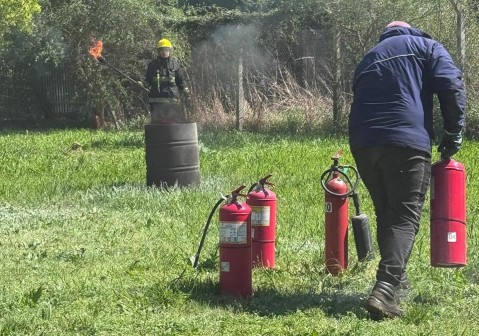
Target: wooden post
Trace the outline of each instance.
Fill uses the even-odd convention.
[[[450,2],[453,6],[456,16],[456,44],[458,59],[458,64],[459,68],[463,71],[463,76],[466,87],[468,80],[467,76],[467,72],[466,45],[466,22],[467,18],[466,13],[463,2],[460,0],[450,0]]]
[[[332,90],[333,98],[332,96],[333,104],[333,121],[335,126],[338,127],[341,119],[342,109],[341,103],[340,98],[341,100],[341,69],[340,64],[341,60],[340,35],[340,30],[337,22],[333,22],[333,69],[332,73],[333,77],[332,86]]]
[[[238,58],[238,62],[237,85],[237,93],[236,116],[236,129],[240,131],[244,130],[243,129],[244,111],[244,101],[243,78],[243,64],[242,47],[239,52]]]

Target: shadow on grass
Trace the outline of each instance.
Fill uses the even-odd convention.
[[[355,294],[342,293],[337,291],[333,293],[323,292],[318,293],[312,292],[281,293],[273,289],[259,289],[254,291],[254,296],[247,298],[243,298],[230,295],[221,295],[217,278],[200,279],[193,277],[183,277],[181,274],[178,278],[169,283],[169,287],[172,291],[179,292],[187,295],[191,299],[211,307],[218,307],[227,309],[238,313],[245,312],[262,316],[282,316],[294,314],[298,311],[316,310],[320,310],[327,316],[338,319],[345,316],[355,315],[359,318],[367,318],[367,311],[363,308],[366,298],[361,293]]]
[[[339,293],[306,293],[308,292],[281,294],[273,290],[258,290],[252,299],[248,310],[255,313],[266,316],[275,315],[286,315],[293,314],[298,310],[302,311],[312,309],[319,309],[326,315],[333,318],[340,318],[344,316],[353,314],[358,317],[366,317],[366,311],[362,308],[365,300],[359,295],[354,295]]]

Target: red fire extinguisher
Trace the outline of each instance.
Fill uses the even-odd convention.
[[[226,201],[219,211],[219,235],[220,241],[219,245],[220,251],[219,255],[220,265],[219,287],[222,294],[227,294],[244,297],[252,296],[252,265],[251,242],[251,229],[250,222],[251,210],[250,206],[245,203],[238,200],[238,196],[247,196],[240,193],[246,186],[241,186],[229,195],[221,197],[211,211],[202,236],[196,255],[194,256],[193,267],[197,269],[199,262],[199,258],[205,239],[210,222],[217,207],[224,201]]]
[[[267,185],[274,185],[266,180],[273,175],[270,174],[263,178],[256,183],[252,185],[248,193],[247,203],[251,208],[252,212],[251,215],[252,241],[252,256],[253,266],[262,266],[266,268],[274,268],[275,264],[275,250],[276,228],[276,207],[277,199],[275,193],[264,186]]]
[[[361,261],[373,258],[373,250],[368,217],[364,214],[360,213],[358,196],[356,190],[360,180],[357,170],[352,166],[339,165],[340,153],[337,153],[332,157],[333,163],[330,168],[321,174],[321,184],[325,192],[325,258],[326,268],[329,273],[336,276],[348,267],[348,197],[352,197],[356,208],[356,215],[352,219],[352,223],[358,258]],[[355,175],[354,184],[346,173],[350,168]]]
[[[221,207],[219,212],[220,232],[220,290],[222,294],[231,294],[243,297],[247,297],[252,295],[252,265],[251,242],[251,231],[250,222],[251,210],[250,206],[237,200],[237,196],[246,196],[239,193],[246,186],[242,186],[231,193],[231,197],[223,207]]]
[[[431,266],[438,267],[461,267],[467,265],[466,218],[466,172],[462,163],[452,159],[442,159],[432,165],[431,179],[430,198],[431,217],[430,218],[430,250]]]

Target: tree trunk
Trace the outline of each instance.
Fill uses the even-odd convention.
[[[236,129],[240,131],[243,130],[244,108],[244,101],[243,78],[243,59],[241,49],[238,56],[238,62],[237,85],[237,95],[236,118]]]
[[[466,43],[465,39],[466,31],[466,13],[463,2],[462,0],[449,0],[453,7],[455,11],[456,15],[456,44],[458,59],[458,65],[465,74],[465,69],[467,64],[466,55]]]
[[[333,121],[335,126],[339,128],[341,117],[342,112],[341,105],[341,95],[340,91],[341,85],[341,69],[340,65],[341,63],[340,34],[340,30],[337,23],[335,21],[333,24],[333,49],[332,80],[332,90],[333,112]]]

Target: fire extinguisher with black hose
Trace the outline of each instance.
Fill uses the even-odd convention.
[[[275,264],[275,250],[276,228],[276,207],[277,199],[275,193],[264,186],[266,185],[274,185],[266,180],[273,175],[269,174],[252,185],[248,191],[247,203],[252,209],[251,217],[252,241],[252,258],[253,266],[261,266],[267,268],[274,268]]]
[[[219,285],[221,294],[226,294],[243,297],[248,297],[252,295],[252,266],[251,243],[251,231],[250,222],[251,210],[250,206],[245,203],[238,200],[239,196],[247,197],[239,192],[246,187],[242,186],[234,190],[230,195],[220,198],[213,208],[206,223],[200,243],[193,264],[194,269],[198,267],[200,253],[213,215],[219,205],[224,201],[226,201],[219,211],[219,229],[220,267]]]
[[[430,200],[431,215],[430,218],[430,258],[431,266],[436,267],[459,267],[466,266],[467,262],[466,219],[466,170],[462,163],[452,159],[442,159],[432,165],[431,177]]]
[[[347,268],[348,264],[348,197],[352,197],[356,210],[356,215],[352,217],[352,223],[354,236],[358,258],[361,262],[373,258],[373,248],[368,218],[365,214],[361,214],[359,206],[359,200],[356,189],[360,181],[360,177],[355,167],[347,165],[339,165],[340,153],[337,153],[332,157],[333,163],[330,168],[323,173],[320,178],[322,187],[325,191],[325,256],[326,268],[329,273],[333,275],[337,275],[342,271]],[[346,172],[350,169],[355,173],[355,182],[353,183]]]

